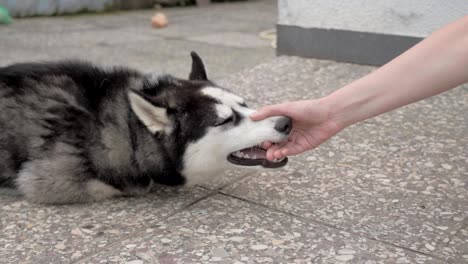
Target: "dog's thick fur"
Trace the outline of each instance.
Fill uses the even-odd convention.
[[[288,135],[274,129],[276,118],[254,123],[246,116],[253,111],[246,107],[243,99],[217,86],[207,79],[203,63],[196,53],[192,53],[193,63],[189,80],[180,79],[167,75],[144,74],[125,68],[101,68],[87,63],[74,61],[51,63],[31,63],[11,65],[0,69],[0,186],[16,188],[31,201],[47,203],[63,203],[96,201],[119,195],[130,195],[148,192],[154,182],[170,185],[189,183],[194,184],[235,165],[225,160],[231,152],[255,145],[266,140],[278,142]]]

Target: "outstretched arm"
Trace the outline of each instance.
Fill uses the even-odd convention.
[[[277,159],[290,155],[295,155],[316,147],[346,127],[361,121],[440,93],[460,85],[468,81],[468,15],[433,33],[427,38],[382,67],[367,75],[320,99],[285,103],[277,105],[267,106],[250,116],[254,120],[260,120],[270,116],[281,115],[290,116],[293,120],[293,131],[288,142],[278,146],[267,143],[264,145],[269,148],[267,154],[268,159]]]

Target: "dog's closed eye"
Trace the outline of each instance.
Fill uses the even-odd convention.
[[[229,123],[233,121],[234,121],[234,115],[232,115],[228,117],[227,118],[218,120],[215,124],[214,126],[221,126]]]

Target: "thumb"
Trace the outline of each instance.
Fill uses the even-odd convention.
[[[257,121],[273,116],[287,115],[287,107],[283,104],[280,104],[276,105],[272,105],[263,107],[254,113],[251,114],[250,117],[253,121]]]

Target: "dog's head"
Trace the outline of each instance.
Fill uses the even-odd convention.
[[[266,152],[259,146],[263,141],[280,142],[286,139],[291,130],[291,119],[287,117],[273,117],[254,122],[248,116],[255,111],[249,108],[243,98],[219,86],[208,80],[203,62],[196,53],[192,51],[192,67],[189,80],[179,79],[168,75],[162,76],[150,75],[146,76],[144,87],[141,91],[130,91],[129,96],[132,109],[141,121],[155,137],[160,138],[171,158],[179,164],[181,173],[185,176],[188,184],[194,184],[227,169],[244,167],[259,168],[274,168],[284,166],[287,162],[287,158],[280,161],[267,161]]]

